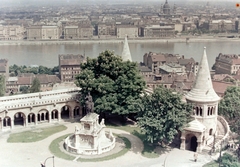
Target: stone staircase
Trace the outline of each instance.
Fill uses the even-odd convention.
[[[218,120],[217,125],[217,136],[215,137],[215,141],[212,142],[205,146],[202,151],[204,153],[210,153],[213,147],[213,144],[219,143],[224,137],[228,132],[227,133],[227,128],[224,126],[222,122]]]

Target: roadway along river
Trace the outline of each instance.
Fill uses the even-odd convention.
[[[10,66],[14,64],[21,65],[41,65],[49,67],[58,66],[58,54],[84,54],[89,57],[93,58],[98,56],[100,52],[106,50],[110,50],[115,52],[116,54],[121,55],[123,43],[88,43],[84,44],[62,44],[40,45],[0,45],[0,58],[8,58]],[[143,61],[143,55],[148,52],[167,53],[178,54],[183,55],[187,58],[193,57],[196,61],[200,61],[200,59],[203,53],[203,47],[206,46],[207,48],[207,53],[210,67],[214,64],[215,60],[219,53],[230,54],[240,54],[240,42],[235,41],[217,42],[209,41],[211,42],[192,42],[194,43],[176,42],[167,43],[159,42],[153,42],[139,43],[132,41],[134,42],[129,42],[130,49],[132,56],[133,60],[139,62]]]

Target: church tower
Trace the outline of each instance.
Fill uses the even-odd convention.
[[[187,127],[182,131],[181,141],[182,139],[181,145],[181,149],[185,149],[193,151],[201,152],[203,147],[207,144],[207,145],[213,142],[214,138],[214,134],[217,134],[217,126],[218,108],[218,104],[220,97],[216,93],[213,88],[210,74],[206,51],[205,46],[203,54],[199,67],[199,68],[194,85],[190,92],[186,96],[186,102],[192,104],[193,108],[192,116],[194,119],[194,121],[191,121]]]
[[[164,5],[163,6],[163,13],[167,15],[170,15],[170,7],[167,0],[166,0]]]
[[[122,57],[123,61],[128,61],[128,60],[132,62],[132,59],[129,47],[127,37],[126,35],[125,39],[122,53]]]

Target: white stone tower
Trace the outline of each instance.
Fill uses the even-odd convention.
[[[210,74],[208,62],[206,53],[206,49],[204,46],[204,51],[201,62],[200,62],[198,71],[194,85],[190,92],[186,95],[186,99],[187,103],[191,103],[193,106],[193,110],[192,115],[195,119],[194,121],[190,122],[188,126],[183,130],[181,138],[182,140],[181,145],[181,149],[188,149],[194,151],[201,152],[203,147],[207,144],[212,143],[214,139],[213,135],[217,133],[216,129],[217,129],[218,105],[220,98],[216,93],[213,88]]]
[[[132,59],[129,47],[127,37],[126,35],[123,48],[122,57],[123,61],[128,61],[128,60],[132,62]]]

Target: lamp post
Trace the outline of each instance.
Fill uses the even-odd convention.
[[[53,167],[55,167],[54,162],[54,156],[53,156],[46,158],[44,162],[45,163],[41,163],[41,167],[46,167],[46,161],[51,158],[53,158]]]

